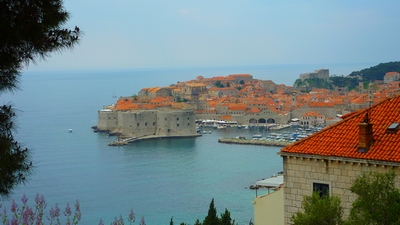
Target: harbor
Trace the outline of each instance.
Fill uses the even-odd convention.
[[[116,140],[108,144],[110,146],[120,146],[127,145],[134,142],[145,140],[154,140],[168,138],[188,138],[198,137],[215,134],[218,135],[218,143],[249,145],[256,145],[276,147],[284,147],[309,136],[316,132],[320,131],[324,127],[318,126],[319,127],[309,126],[310,127],[292,126],[289,124],[279,124],[257,125],[253,124],[247,125],[239,125],[234,122],[219,121],[218,123],[214,123],[214,120],[207,123],[199,124],[196,128],[196,134],[190,135],[171,135],[167,136],[163,135],[146,135],[138,137],[121,137],[117,134],[108,134],[110,135],[114,135],[118,137]]]
[[[207,135],[217,131],[220,134],[225,134],[221,137],[219,137],[218,142],[228,144],[257,145],[277,147],[284,147],[309,136],[325,128],[321,126],[309,126],[307,127],[295,126],[288,124],[248,125],[227,125],[222,128],[219,126],[215,126],[210,123],[202,124],[197,127],[197,132],[203,135]],[[232,136],[226,136],[230,134]]]

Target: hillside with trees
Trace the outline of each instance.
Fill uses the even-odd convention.
[[[381,63],[376,66],[375,66],[365,69],[358,71],[353,71],[350,75],[349,73],[349,77],[353,77],[360,76],[362,77],[362,81],[366,81],[383,80],[384,75],[388,72],[400,72],[400,62],[390,62],[386,63]]]
[[[364,82],[365,85],[376,80],[384,80],[384,75],[388,72],[400,72],[400,62],[389,62],[387,63],[381,63],[375,66],[358,71],[354,71],[347,76],[331,76],[328,81],[321,79],[317,78],[301,80],[302,79],[297,79],[292,87],[298,88],[303,91],[308,91],[314,88],[321,88],[328,89],[332,90],[335,86],[340,87],[347,87],[350,91],[358,86],[359,82]]]

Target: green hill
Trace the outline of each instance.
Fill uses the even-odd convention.
[[[389,62],[387,63],[380,63],[379,65],[375,66],[365,69],[359,71],[355,71],[350,74],[349,73],[349,77],[361,76],[362,77],[362,81],[368,81],[383,80],[384,75],[388,72],[400,72],[400,62]]]
[[[347,76],[341,76],[329,77],[329,81],[324,81],[326,80],[316,78],[312,79],[307,79],[301,82],[301,79],[297,79],[294,84],[293,87],[297,88],[303,91],[308,91],[314,88],[323,88],[332,90],[333,86],[346,87],[351,90],[358,86],[359,82],[364,82],[362,83],[367,84],[376,80],[383,80],[384,76],[387,72],[400,72],[400,62],[389,62],[387,63],[381,63],[378,65],[358,71],[354,71]]]

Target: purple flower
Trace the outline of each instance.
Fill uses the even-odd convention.
[[[72,213],[71,210],[69,203],[67,203],[64,213],[64,215],[68,217],[71,216]]]
[[[51,221],[59,217],[60,215],[60,207],[59,209],[57,202],[55,205],[55,208],[52,207],[50,210],[50,217]]]
[[[17,210],[18,206],[14,200],[14,198],[12,201],[11,212],[15,213]]]
[[[78,200],[76,200],[75,207],[75,211],[73,221],[74,224],[78,224],[79,220],[80,222],[81,216],[80,204]]]
[[[23,205],[27,205],[26,204],[28,200],[28,199],[24,193],[23,196],[21,199],[21,200],[23,204]]]
[[[135,215],[133,211],[133,209],[131,209],[130,212],[128,219],[129,222],[131,223],[135,222]]]
[[[35,217],[33,210],[28,206],[27,205],[22,214],[23,225],[24,224],[31,224],[31,221],[34,221]]]
[[[141,221],[139,225],[146,225],[143,215],[141,218]]]
[[[43,195],[39,196],[39,194],[38,193],[35,198],[35,202],[38,209],[42,209],[46,208],[46,203]]]
[[[12,219],[10,224],[13,225],[19,225],[18,222],[17,217],[16,219],[15,214]]]
[[[118,222],[117,216],[116,218],[115,216],[113,223],[112,221],[112,225],[119,225]]]

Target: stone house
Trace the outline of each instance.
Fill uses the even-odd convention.
[[[255,85],[255,87],[258,87],[263,89],[264,91],[273,93],[276,92],[276,88],[277,86],[273,81],[269,80],[262,80],[258,81]]]
[[[203,83],[193,83],[185,82],[187,83],[183,83],[181,89],[181,97],[195,102],[199,101],[199,97],[201,93],[206,93],[207,91],[206,85]]]
[[[173,87],[153,87],[151,88],[144,88],[139,91],[138,94],[139,97],[147,97],[151,98],[160,97],[167,97],[172,95]]]
[[[282,148],[278,154],[283,158],[284,186],[284,224],[291,224],[291,216],[301,209],[303,197],[311,195],[313,190],[319,191],[339,197],[344,208],[344,214],[347,218],[352,203],[357,197],[349,190],[353,181],[360,175],[366,172],[386,172],[393,169],[397,174],[396,183],[399,184],[400,176],[400,95],[383,101],[371,107],[342,116],[343,120],[289,146]],[[256,225],[265,223],[260,223],[256,221]]]
[[[253,81],[253,76],[250,74],[232,74],[227,77],[232,78],[233,78],[235,83],[237,84],[243,81],[245,82],[249,82]]]
[[[400,80],[400,73],[398,72],[387,72],[384,76],[384,83],[389,83],[395,81]]]
[[[312,126],[325,125],[325,116],[317,112],[316,112],[311,111],[304,114],[303,114],[300,120],[300,124],[304,126]]]
[[[211,98],[212,97],[216,97],[220,98],[224,96],[235,96],[238,91],[235,87],[226,87],[222,88],[214,87],[210,87],[212,88],[208,88],[208,92]]]

